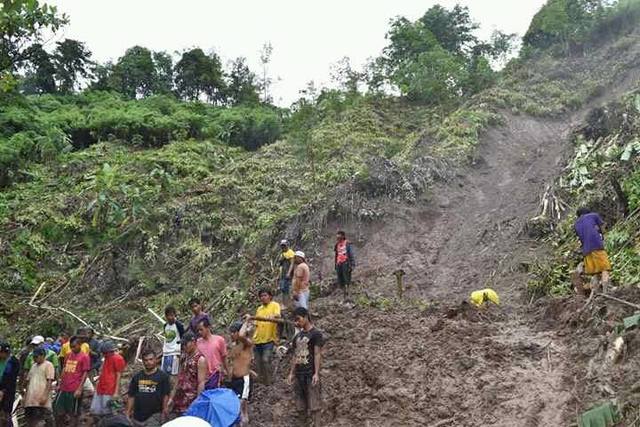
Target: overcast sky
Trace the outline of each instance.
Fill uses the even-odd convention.
[[[434,4],[451,7],[457,3],[469,6],[473,18],[481,24],[480,36],[487,36],[495,29],[523,35],[532,17],[546,0],[462,0],[458,1],[404,0],[327,0],[314,2],[298,0],[184,0],[177,2],[166,0],[45,0],[50,4],[54,4],[70,17],[70,24],[60,32],[62,38],[72,38],[85,41],[97,61],[116,60],[129,47],[138,44],[154,50],[178,51],[194,46],[202,47],[206,51],[214,49],[225,62],[239,56],[245,56],[254,71],[259,71],[259,52],[262,45],[269,40],[274,48],[270,72],[271,76],[281,79],[271,89],[277,104],[287,106],[298,97],[298,93],[311,79],[319,86],[330,82],[330,66],[344,56],[350,57],[354,65],[364,64],[369,57],[377,56],[385,45],[385,36],[390,18],[402,16],[415,20]]]

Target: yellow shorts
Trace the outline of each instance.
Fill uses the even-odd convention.
[[[604,271],[611,271],[611,265],[607,255],[606,251],[602,250],[598,250],[590,253],[584,257],[584,272],[587,274],[598,274]]]

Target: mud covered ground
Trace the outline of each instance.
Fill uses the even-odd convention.
[[[339,295],[312,300],[312,311],[317,313],[317,325],[328,337],[322,375],[325,402],[324,423],[331,426],[574,426],[579,413],[614,396],[629,402],[640,395],[640,381],[634,355],[640,348],[640,333],[629,331],[626,357],[613,367],[602,367],[611,338],[607,331],[631,308],[610,309],[611,304],[598,300],[577,319],[575,314],[584,302],[571,298],[533,303],[523,296],[529,263],[544,262],[547,247],[523,233],[525,221],[539,214],[540,197],[546,186],[562,173],[568,155],[572,152],[569,134],[585,117],[586,109],[562,121],[544,120],[506,114],[505,126],[491,130],[483,138],[473,165],[450,181],[439,183],[426,201],[410,206],[393,206],[394,214],[376,223],[328,224],[328,236],[339,226],[351,231],[358,248],[359,262],[355,277],[362,283],[355,305],[341,305]],[[276,385],[271,388],[258,387],[252,407],[252,426],[294,426],[292,395],[283,381],[287,368],[285,359]],[[456,316],[447,316],[450,307],[459,307],[472,290],[492,287],[501,295],[502,305],[480,313],[467,309]],[[395,281],[391,273],[398,268],[405,270],[408,290],[403,300],[394,299]],[[331,242],[324,243],[323,261],[315,264],[325,278],[331,276]],[[609,97],[635,83],[635,78],[619,83]],[[634,425],[628,416],[623,425]],[[627,414],[636,409],[626,404]]]

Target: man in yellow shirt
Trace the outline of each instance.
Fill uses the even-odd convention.
[[[272,301],[273,295],[269,289],[264,288],[259,290],[258,295],[262,304],[256,311],[255,317],[256,323],[256,327],[253,338],[254,346],[254,351],[258,376],[258,380],[267,385],[271,383],[273,353],[278,341],[277,322],[264,321],[259,319],[279,319],[281,315],[280,306],[277,302]]]
[[[294,251],[290,248],[287,240],[281,240],[280,245],[281,251],[279,259],[279,266],[278,285],[282,295],[282,302],[286,305],[289,301],[289,297],[293,273],[293,260],[295,255]]]

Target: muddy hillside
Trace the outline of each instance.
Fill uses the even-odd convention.
[[[410,204],[392,204],[384,221],[351,222],[346,226],[357,234],[359,264],[355,275],[360,284],[354,303],[343,304],[339,291],[313,302],[316,324],[329,336],[322,378],[326,400],[325,421],[332,426],[574,426],[579,413],[613,395],[589,392],[584,376],[597,368],[592,360],[605,334],[576,319],[576,313],[583,305],[572,297],[551,302],[535,301],[526,294],[526,284],[531,279],[530,266],[546,260],[550,251],[548,244],[527,232],[527,221],[540,213],[542,194],[563,172],[573,151],[572,135],[592,109],[605,105],[637,86],[638,71],[632,68],[612,82],[606,93],[575,112],[553,119],[541,119],[504,112],[504,125],[491,128],[483,136],[473,163],[450,179],[438,183],[426,201]],[[257,426],[292,425],[287,415],[293,413],[289,389],[281,381],[273,391],[260,388],[253,410]],[[478,311],[464,303],[473,289],[494,288],[501,296],[502,306]],[[318,262],[325,276],[331,274],[331,240],[323,244]],[[402,299],[397,297],[394,270],[404,269],[406,290]],[[328,236],[343,223],[335,222],[326,227]],[[577,328],[586,328],[577,343],[574,337]],[[619,316],[634,310],[618,308]],[[622,379],[620,374],[608,384]]]

